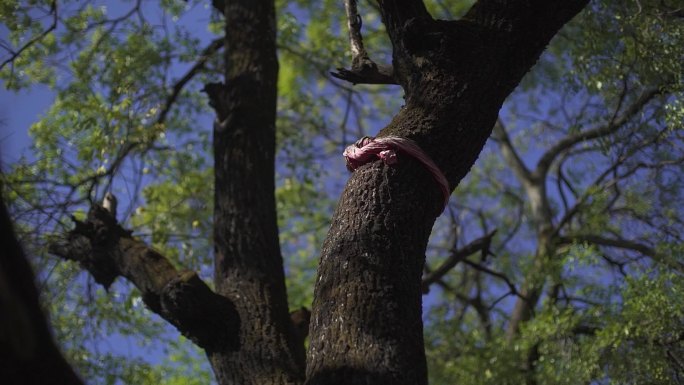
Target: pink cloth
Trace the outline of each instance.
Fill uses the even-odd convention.
[[[437,166],[423,150],[413,140],[397,137],[386,137],[378,138],[364,137],[354,144],[347,147],[343,153],[348,169],[352,171],[365,164],[379,158],[388,165],[393,165],[398,161],[396,151],[410,155],[423,164],[433,176],[444,196],[444,206],[446,207],[450,195],[449,186],[445,176]]]

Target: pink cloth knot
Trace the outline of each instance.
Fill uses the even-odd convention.
[[[402,152],[413,157],[424,165],[433,176],[439,187],[444,197],[444,208],[447,205],[450,194],[448,182],[445,176],[437,166],[423,150],[413,141],[409,139],[397,137],[385,137],[381,138],[363,137],[354,144],[349,146],[344,150],[343,155],[346,161],[346,165],[349,170],[353,171],[359,167],[378,158],[388,165],[392,165],[398,162],[396,151]]]
[[[385,164],[390,165],[397,163],[397,156],[395,151],[393,150],[384,150],[380,152],[379,151],[378,156],[381,160],[382,159]]]

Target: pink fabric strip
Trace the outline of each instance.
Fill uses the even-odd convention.
[[[424,165],[432,175],[438,184],[444,196],[444,207],[446,207],[450,195],[448,183],[445,176],[437,166],[423,150],[413,141],[409,139],[397,137],[386,137],[378,138],[364,137],[354,144],[347,147],[343,153],[348,169],[352,171],[365,164],[379,158],[389,166],[397,162],[396,151],[402,152],[413,157]]]

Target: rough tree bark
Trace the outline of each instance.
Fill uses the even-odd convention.
[[[218,114],[214,128],[215,190],[214,228],[215,278],[217,292],[234,302],[240,316],[240,349],[213,357],[211,361],[220,383],[243,384],[274,384],[295,383],[303,381],[304,348],[290,322],[275,208],[275,130],[278,64],[276,54],[276,28],[274,2],[270,0],[225,1],[225,83],[209,94]]]
[[[64,240],[53,245],[51,252],[79,262],[100,282],[106,285],[118,276],[124,276],[142,291],[146,304],[206,350],[219,384],[426,384],[427,378],[421,319],[421,277],[425,249],[433,223],[443,206],[440,191],[428,172],[415,160],[399,155],[399,163],[391,167],[375,161],[356,170],[344,190],[322,250],[311,323],[311,338],[305,368],[301,319],[298,326],[289,318],[274,203],[274,158],[277,63],[275,52],[275,20],[273,0],[215,0],[211,2],[226,16],[225,59],[225,83],[208,84],[205,89],[218,116],[214,128],[215,183],[215,294],[193,272],[178,272],[160,255],[126,232],[102,209],[94,205],[86,222],[76,222],[76,227]],[[377,0],[393,47],[392,71],[363,61],[351,70],[356,83],[398,83],[405,91],[406,105],[380,133],[412,139],[434,160],[447,177],[452,190],[467,173],[490,135],[502,103],[527,72],[559,28],[581,10],[588,0],[479,0],[461,20],[452,21],[433,20],[420,0]]]
[[[403,157],[398,165],[388,167],[381,162],[370,163],[354,172],[344,191],[322,250],[310,328],[310,346],[307,358],[307,377],[310,384],[425,384],[427,380],[421,320],[421,274],[427,240],[435,219],[441,209],[439,191],[431,176],[414,160]],[[459,21],[432,20],[421,0],[378,1],[393,48],[393,78],[404,88],[406,105],[377,136],[399,136],[414,140],[428,153],[445,174],[452,189],[467,174],[490,134],[503,101],[537,60],[542,51],[561,26],[582,9],[588,1],[515,1],[481,0]]]

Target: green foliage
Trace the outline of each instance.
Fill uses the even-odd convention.
[[[0,70],[0,76],[6,88],[16,90],[40,83],[51,85],[55,102],[29,129],[33,142],[30,154],[11,166],[5,187],[24,240],[38,270],[45,303],[50,305],[51,320],[57,337],[71,361],[90,383],[208,383],[207,361],[186,341],[176,343],[168,325],[155,318],[142,304],[139,294],[127,284],[116,284],[108,293],[96,289],[96,284],[74,265],[57,261],[46,253],[45,246],[52,234],[64,233],[71,225],[68,215],[82,216],[92,200],[100,200],[105,190],[111,190],[120,198],[119,219],[184,266],[205,273],[210,264],[211,204],[211,171],[208,158],[209,134],[205,127],[197,127],[197,118],[208,111],[200,90],[210,71],[197,75],[197,82],[183,88],[170,109],[166,106],[173,85],[198,55],[201,49],[200,38],[189,33],[187,24],[178,21],[193,9],[184,1],[168,1],[153,5],[140,2],[114,2],[102,5],[76,1],[56,4],[60,16],[56,28],[50,30],[50,2],[28,2],[5,1],[1,4],[2,22],[10,31],[9,40],[14,47],[26,47],[16,59]],[[112,345],[120,344],[122,340],[137,341],[142,352],[160,341],[169,348],[165,354],[177,361],[151,363],[147,358],[129,358],[130,351],[117,351]],[[189,370],[180,370],[180,362]]]

